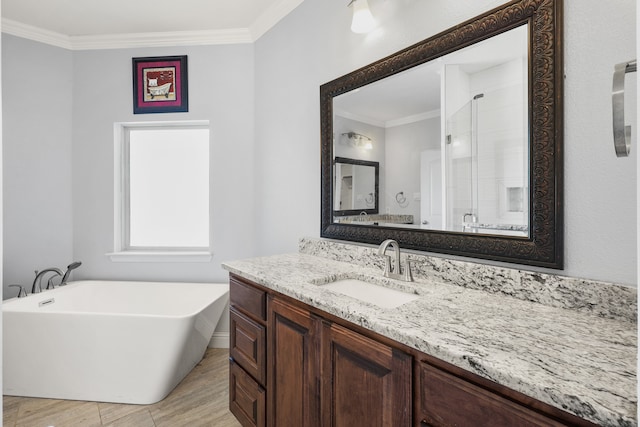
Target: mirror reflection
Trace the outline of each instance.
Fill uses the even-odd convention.
[[[356,214],[359,215],[378,214],[378,195],[379,163],[370,161],[339,157],[336,157],[334,164],[334,205],[333,209],[335,215],[347,215]]]
[[[423,64],[333,98],[333,126],[335,163],[333,213],[334,221],[417,229],[529,237],[530,200],[529,139],[528,23],[503,33]],[[358,166],[343,159],[355,162],[371,162],[380,166],[379,187],[371,191],[371,166]],[[365,214],[378,214],[377,218],[357,218]],[[366,203],[375,201],[375,209]]]

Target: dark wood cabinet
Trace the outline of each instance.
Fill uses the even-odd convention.
[[[256,286],[259,285],[251,285],[232,275],[230,278],[230,299],[231,305],[235,307],[249,316],[262,323],[266,321],[267,303],[267,291]]]
[[[411,426],[412,357],[408,354],[360,334],[311,311],[306,305],[271,294],[266,298],[268,291],[258,285],[250,284],[232,276],[230,317],[231,331],[230,408],[244,427],[263,425],[270,427],[294,426],[319,427],[395,426]],[[266,398],[266,411],[261,401]]]
[[[318,334],[320,319],[305,310],[292,306],[276,299],[271,299],[269,306],[269,349],[268,362],[270,369],[270,379],[268,389],[268,427],[291,426],[319,426],[319,389],[318,385],[319,371],[319,345]]]
[[[254,321],[239,311],[234,307],[230,307],[230,356],[248,372],[263,388],[266,384],[266,327]]]
[[[291,298],[231,274],[231,288],[230,409],[243,426],[291,427],[404,427],[451,427],[516,426],[521,427],[596,426],[590,422],[416,350]]]
[[[230,375],[229,390],[230,410],[243,426],[264,427],[266,419],[266,401],[265,390],[237,364],[232,361],[230,363]]]
[[[321,426],[325,427],[384,426],[411,426],[411,376],[412,360],[409,355],[365,337],[353,331],[312,314],[308,311],[273,298],[269,300],[269,350],[268,363],[270,367],[268,394],[268,426]]]
[[[267,394],[265,387],[267,380],[266,352],[267,347],[266,338],[266,302],[267,294],[265,290],[251,285],[231,276],[230,281],[230,347],[229,394],[230,410],[244,427],[266,427],[266,400]]]
[[[322,399],[323,427],[348,427],[357,426],[380,427],[392,426],[396,427],[411,426],[412,412],[412,380],[411,376],[412,358],[407,354],[368,338],[337,324],[324,324],[323,331],[323,352]]]
[[[419,402],[421,426],[440,427],[465,426],[484,427],[555,427],[568,425],[555,421],[528,408],[435,367],[425,363],[419,363]]]

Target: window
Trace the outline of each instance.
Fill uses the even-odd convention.
[[[210,260],[209,223],[209,131],[207,122],[116,123],[116,207],[115,252],[109,255],[116,261],[137,261],[141,260],[162,261],[173,258],[191,261]]]

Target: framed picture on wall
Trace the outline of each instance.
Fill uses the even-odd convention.
[[[133,114],[180,112],[188,112],[188,89],[187,56],[146,57],[132,59],[133,71]]]

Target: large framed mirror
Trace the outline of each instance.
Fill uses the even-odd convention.
[[[562,0],[515,0],[378,61],[325,84],[320,87],[322,184],[321,237],[377,244],[388,238],[394,238],[405,248],[561,269],[563,265],[562,219]],[[360,218],[373,210],[345,209],[335,203],[342,190],[342,176],[336,173],[336,165],[346,158],[353,162],[379,165],[380,175],[377,180],[375,218]]]

